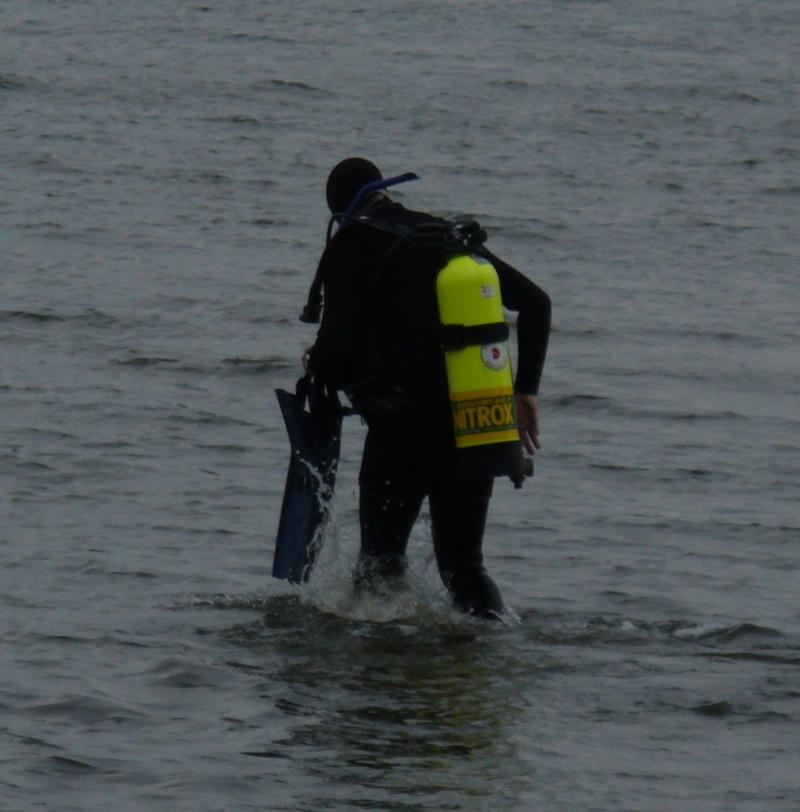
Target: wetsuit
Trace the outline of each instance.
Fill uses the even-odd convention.
[[[436,251],[435,240],[399,239],[398,230],[416,229],[423,236],[431,223],[443,225],[447,222],[422,212],[414,212],[384,197],[367,212],[374,223],[389,229],[356,224],[345,227],[332,239],[322,256],[319,270],[324,286],[324,317],[308,362],[312,371],[346,391],[365,417],[368,428],[360,474],[361,550],[356,575],[357,589],[403,575],[408,538],[424,498],[428,496],[436,558],[441,577],[460,610],[488,618],[504,611],[500,593],[483,568],[482,539],[494,478],[487,476],[467,479],[458,475],[436,298],[435,277],[445,258]],[[515,391],[536,395],[545,358],[550,326],[550,301],[545,291],[480,245],[474,252],[490,260],[498,273],[504,307],[517,312],[518,364]]]

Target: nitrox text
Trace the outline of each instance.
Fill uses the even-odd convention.
[[[516,429],[517,424],[512,396],[490,397],[453,402],[453,416],[456,435],[480,433],[487,431],[495,432],[510,429]]]

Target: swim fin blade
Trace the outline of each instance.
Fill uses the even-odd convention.
[[[333,494],[341,442],[342,410],[336,392],[306,376],[298,381],[295,394],[279,388],[276,393],[289,437],[291,453],[273,559],[273,576],[297,584],[307,581],[315,562],[321,542],[321,530],[328,516],[328,506]]]

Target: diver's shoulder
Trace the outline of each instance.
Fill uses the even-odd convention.
[[[370,210],[368,220],[379,221],[391,226],[412,227],[431,222],[444,224],[448,222],[442,218],[425,211],[421,211],[407,208],[400,203],[393,201],[388,201]]]

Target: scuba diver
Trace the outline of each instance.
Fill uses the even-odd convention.
[[[476,222],[453,222],[402,206],[390,197],[386,188],[418,177],[410,173],[385,180],[377,166],[364,158],[349,158],[337,164],[328,177],[326,194],[331,216],[327,240],[302,320],[321,323],[315,342],[303,358],[308,373],[333,389],[342,390],[368,426],[359,478],[360,551],[354,577],[357,595],[402,585],[406,568],[406,546],[424,499],[428,497],[435,554],[440,576],[457,609],[474,616],[496,620],[506,611],[500,591],[484,568],[482,549],[484,530],[495,475],[508,474],[519,488],[524,475],[523,445],[530,456],[539,446],[538,392],[550,331],[551,302],[546,292],[484,247],[485,233]],[[495,300],[499,316],[490,324],[468,327],[457,325],[445,340],[441,321],[447,295],[458,307],[459,285],[449,292],[438,290],[437,279],[452,257],[466,257],[469,274],[485,272],[478,296]],[[468,399],[472,392],[453,395],[452,370],[446,357],[473,344],[482,369],[503,369],[509,380],[504,402]],[[501,309],[517,311],[517,369],[512,391],[510,363],[505,349],[508,332]],[[472,431],[477,448],[459,450],[458,437]],[[462,451],[476,452],[465,468]],[[457,404],[478,404],[457,414]],[[491,420],[503,418],[505,425],[498,428]],[[486,446],[492,438],[506,441]]]

